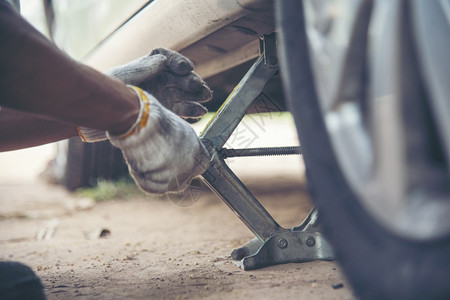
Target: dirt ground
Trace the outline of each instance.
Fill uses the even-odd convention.
[[[191,205],[181,205],[162,197],[140,196],[124,200],[111,200],[97,203],[70,193],[58,186],[50,185],[35,178],[44,164],[36,155],[51,157],[52,151],[39,149],[23,154],[0,154],[0,259],[18,261],[29,265],[42,280],[48,299],[301,299],[354,299],[352,292],[337,263],[320,261],[273,266],[253,271],[243,271],[232,262],[230,256],[231,251],[252,239],[253,235],[228,207],[212,193],[204,190],[197,201]],[[301,168],[293,169],[289,166],[301,164],[289,161],[248,161],[234,165],[242,167],[236,172],[280,224],[286,227],[298,225],[311,208]],[[271,172],[256,172],[248,166],[263,164],[269,168]]]

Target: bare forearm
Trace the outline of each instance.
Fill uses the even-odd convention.
[[[30,147],[57,141],[77,136],[77,129],[75,125],[65,123],[45,118],[34,114],[22,112],[2,107],[0,111],[0,151],[7,151]]]
[[[0,39],[2,43],[0,50],[0,105],[16,109],[44,115],[68,123],[105,130],[115,133],[124,132],[130,128],[136,119],[139,106],[137,96],[121,82],[112,79],[88,67],[78,63],[66,56],[20,17],[9,9],[8,5],[0,0]]]

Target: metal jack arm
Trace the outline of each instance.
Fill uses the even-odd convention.
[[[245,270],[258,268],[274,264],[290,262],[308,261],[318,259],[333,259],[333,254],[329,245],[319,232],[311,232],[307,229],[314,228],[313,224],[317,224],[317,211],[313,210],[303,224],[293,229],[284,229],[279,225],[224,162],[224,158],[228,156],[237,156],[252,155],[256,153],[265,154],[300,154],[300,147],[250,149],[251,151],[241,151],[237,153],[231,149],[222,148],[242,119],[251,105],[262,92],[266,84],[278,71],[275,34],[265,35],[261,42],[261,55],[256,61],[200,135],[201,140],[210,150],[212,155],[211,164],[208,170],[202,175],[206,184],[229,206],[257,237],[241,248],[234,250],[232,254],[233,260]]]

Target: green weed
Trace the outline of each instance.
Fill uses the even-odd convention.
[[[131,179],[122,179],[118,181],[111,181],[99,180],[96,186],[87,188],[81,188],[76,191],[77,195],[90,198],[97,202],[99,202],[114,199],[121,199],[126,200],[135,197],[145,196],[145,193],[141,191]]]

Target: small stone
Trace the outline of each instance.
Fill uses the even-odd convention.
[[[339,289],[344,287],[344,284],[343,283],[340,283],[332,285],[332,288],[335,289]]]

